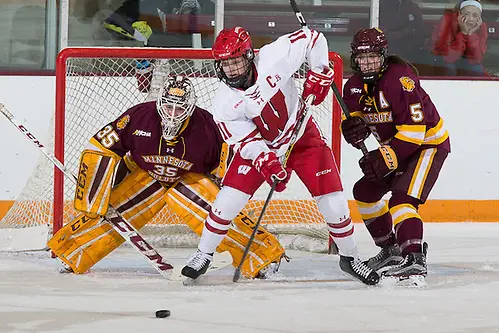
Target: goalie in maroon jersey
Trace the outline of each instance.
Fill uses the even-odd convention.
[[[423,242],[423,222],[417,210],[426,200],[437,179],[444,162],[450,151],[449,135],[435,106],[426,92],[420,85],[417,71],[410,63],[395,55],[387,55],[387,41],[383,32],[377,28],[363,29],[356,33],[351,44],[351,66],[355,73],[347,82],[344,88],[344,99],[352,116],[342,122],[342,131],[347,142],[357,148],[371,133],[380,144],[380,148],[369,152],[358,162],[364,175],[354,186],[353,194],[364,222],[376,245],[381,248],[380,253],[367,261],[369,266],[378,271],[387,270],[383,273],[387,276],[404,277],[414,275],[427,275],[425,244]],[[388,202],[381,199],[389,191],[393,192]]]
[[[48,243],[53,252],[76,273],[83,273],[123,243],[123,239],[102,217],[112,217],[108,211],[109,204],[137,229],[141,228],[155,217],[166,205],[200,236],[204,221],[219,190],[214,181],[215,176],[222,177],[228,151],[210,113],[196,106],[194,86],[188,78],[178,76],[168,78],[160,90],[157,100],[136,105],[130,108],[114,121],[105,126],[92,137],[89,144],[81,154],[77,188],[75,192],[74,206],[79,213],[74,220],[59,230]],[[233,258],[233,264],[237,266],[241,259],[245,241],[251,233],[255,222],[242,214],[233,220],[234,226],[218,248],[218,252],[229,251]],[[250,276],[256,276],[273,262],[279,262],[285,251],[273,235],[261,228],[255,253],[263,263],[244,272]]]

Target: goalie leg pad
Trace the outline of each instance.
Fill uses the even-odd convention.
[[[112,228],[108,223],[101,223],[103,219],[101,217],[93,218],[81,212],[74,220],[67,224],[62,228],[48,241],[47,245],[57,257],[70,266],[74,273],[83,274],[100,259],[95,260],[91,255],[94,251],[90,249],[92,245],[104,236],[109,234]]]
[[[60,229],[47,244],[58,257],[72,268],[75,273],[84,273],[103,258],[123,243],[124,239],[106,222],[100,218],[90,219],[81,213],[75,220]],[[123,180],[117,187],[112,189],[110,197],[110,203],[132,225],[139,230],[155,216],[165,206],[164,195],[166,191],[161,184],[153,179],[143,169],[136,169]]]
[[[258,276],[260,272],[273,263],[279,263],[285,254],[285,250],[275,236],[260,226],[252,244],[247,258],[243,264],[241,270],[242,274],[248,278],[254,278]],[[242,212],[237,215],[227,234],[217,250],[219,252],[228,251],[232,254],[233,260],[233,264],[236,268],[241,261],[245,246],[247,244],[255,226],[256,222]]]
[[[174,212],[197,234],[200,236],[203,230],[204,222],[208,216],[212,205],[219,191],[219,187],[210,179],[200,174],[188,173],[167,192],[165,199],[168,206]],[[260,227],[255,238],[254,242],[251,247],[249,255],[242,267],[242,272],[245,277],[252,278],[256,277],[260,272],[274,262],[279,263],[285,252],[277,238],[262,227]],[[218,247],[217,252],[229,251],[232,255],[234,267],[237,267],[241,261],[244,249],[256,224],[253,220],[241,212],[237,216],[232,222],[232,224],[226,236]]]
[[[81,154],[77,185],[75,193],[74,206],[76,210],[87,213],[92,216],[96,217],[105,215],[107,212],[114,173],[117,160],[115,155],[107,152],[90,150],[87,149]]]

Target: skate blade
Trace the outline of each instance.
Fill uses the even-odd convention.
[[[366,283],[359,278],[358,278],[355,276],[351,275],[351,274],[344,271],[342,271],[341,274],[350,281],[357,282],[358,282],[367,287],[374,287],[378,285],[381,281],[381,276],[378,282],[373,284]],[[342,279],[341,281],[343,281]]]
[[[174,267],[172,274],[172,280],[177,281],[182,281],[182,284],[186,286],[195,285],[197,281],[201,278],[206,274],[210,272],[219,270],[231,265],[233,261],[231,254],[227,251],[223,251],[225,252],[215,254],[213,260],[205,274],[200,275],[197,279],[193,279],[189,277],[184,276],[181,274],[182,266],[178,265]]]
[[[427,288],[427,283],[425,275],[412,275],[408,276],[382,276],[381,278],[380,285],[388,287],[401,287],[421,289]]]

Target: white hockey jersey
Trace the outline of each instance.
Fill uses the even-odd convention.
[[[299,115],[303,107],[301,96],[294,82],[293,75],[306,60],[310,68],[321,70],[328,65],[328,51],[327,42],[323,34],[307,28],[303,28],[292,33],[282,36],[275,41],[263,47],[256,56],[254,62],[257,74],[256,83],[244,91],[221,84],[212,102],[212,113],[225,141],[240,153],[242,157],[253,161],[263,152],[274,151],[278,157],[284,155],[288,147],[291,136]]]

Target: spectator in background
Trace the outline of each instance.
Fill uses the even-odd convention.
[[[198,0],[170,0],[166,1],[162,0],[126,0],[123,4],[106,19],[103,26],[112,34],[114,38],[127,39],[133,39],[144,43],[145,46],[192,47],[192,39],[191,34],[196,31],[196,15],[201,13],[201,6]],[[184,33],[172,32],[168,31],[167,14],[189,15],[189,27]]]
[[[440,21],[433,31],[433,53],[436,57],[437,63],[443,65],[445,69],[444,75],[460,75],[481,76],[486,75],[482,63],[484,55],[487,49],[488,30],[486,24],[482,22],[482,6],[479,1],[473,0],[466,0],[461,2],[453,9],[444,14]]]
[[[380,17],[379,24],[390,43],[389,54],[396,54],[412,63],[420,70],[422,66],[430,63],[428,52],[424,49],[425,41],[425,36],[422,12],[417,3],[410,0],[380,0]]]

